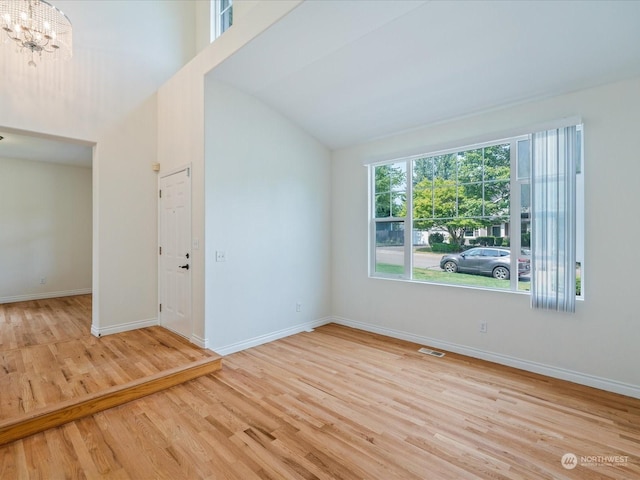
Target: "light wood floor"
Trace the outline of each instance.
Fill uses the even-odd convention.
[[[160,327],[153,327],[96,338],[90,334],[91,316],[91,295],[76,296],[7,304],[0,304],[0,421],[81,396],[98,392],[167,370],[180,365],[215,356],[213,352],[201,349]]]
[[[310,333],[303,333],[227,356],[222,370],[154,395],[30,437],[0,448],[0,479],[24,478],[201,479],[513,479],[640,479],[640,401],[452,354],[440,359],[417,353],[417,345],[329,324]],[[570,452],[580,457],[614,455],[629,457],[621,465],[579,465],[571,471],[561,467],[561,456]]]
[[[47,345],[51,343],[71,340],[90,335],[92,295],[74,296],[12,303],[0,304],[0,351],[4,352],[26,347]]]

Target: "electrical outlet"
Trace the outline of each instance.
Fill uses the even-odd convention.
[[[302,304],[301,302],[297,302],[296,305],[296,312],[301,312],[302,310]]]
[[[479,322],[479,329],[480,333],[487,333],[488,329],[488,325],[486,320],[485,322],[484,320]]]
[[[42,285],[46,284],[47,278],[45,277],[41,277],[40,280],[40,284],[44,284]]]
[[[216,251],[216,262],[225,262],[226,260],[226,253],[223,251]]]

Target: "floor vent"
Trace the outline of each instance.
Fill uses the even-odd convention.
[[[436,351],[426,348],[423,347],[418,350],[421,354],[422,353],[437,357],[441,357],[445,356],[445,353],[437,351]]]

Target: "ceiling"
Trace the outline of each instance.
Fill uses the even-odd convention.
[[[45,137],[31,134],[0,130],[0,137],[4,137],[0,142],[0,158],[46,162],[90,168],[92,164],[92,145],[85,143],[52,137]]]
[[[29,66],[27,53],[17,54],[15,45],[5,42],[6,33],[0,30],[0,134],[6,138],[0,142],[0,156],[32,160],[91,166],[91,145],[65,140],[54,135],[89,140],[98,139],[108,128],[152,98],[157,89],[196,54],[194,26],[196,7],[195,2],[180,0],[49,0],[53,5],[68,15],[73,25],[73,58],[69,61],[51,61],[46,55],[41,59],[36,57],[37,69]],[[29,132],[47,132],[46,136]]]
[[[547,97],[640,75],[640,1],[455,1],[395,0],[391,2],[375,0],[308,0],[213,70],[209,75],[258,98],[293,121],[330,148],[337,149],[422,126],[533,99]],[[88,91],[75,103],[87,105],[87,115],[104,115],[104,124],[120,110],[105,107],[110,97],[95,96],[109,87],[133,97],[126,106],[138,102],[142,94],[131,94],[129,77],[141,73],[132,66],[153,70],[144,94],[156,88],[160,78],[166,78],[170,69],[161,57],[139,61],[145,55],[115,34],[106,46],[99,43],[98,34],[117,28],[119,17],[115,13],[124,2],[83,2],[59,0],[55,3],[72,17],[80,47],[73,58],[93,66],[102,57],[125,64],[130,73],[98,77],[102,83],[80,82]],[[1,131],[0,156],[90,166],[91,146],[53,138]],[[132,2],[143,16],[155,9],[146,2]],[[173,13],[180,13],[180,2],[175,2]]]
[[[283,114],[333,150],[410,129],[525,101],[552,96],[640,75],[640,1],[437,1],[309,0],[213,70],[209,75],[258,98]]]

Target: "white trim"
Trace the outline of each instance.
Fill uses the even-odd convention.
[[[209,340],[206,338],[199,337],[198,335],[193,334],[190,340],[191,342],[192,343],[200,347],[200,348],[209,349]]]
[[[325,325],[333,321],[332,317],[326,317],[324,318],[308,322],[307,322],[274,332],[245,340],[225,346],[215,347],[210,348],[220,355],[227,355],[267,343],[312,329],[319,326]]]
[[[212,0],[213,6],[211,10],[211,15],[212,35],[211,42],[215,41],[221,34],[220,29],[221,31],[220,24],[220,0]]]
[[[32,294],[20,295],[4,297],[0,297],[0,304],[26,301],[62,297],[81,295],[92,294],[92,288],[86,288],[84,289],[68,290],[64,291],[50,292]]]
[[[521,252],[522,228],[521,198],[523,185],[528,182],[518,179],[519,152],[518,147],[518,142],[526,140],[530,142],[529,136],[512,139],[510,145],[510,213],[509,219],[510,225],[509,239],[510,241],[510,250],[514,252]],[[520,255],[510,255],[510,272],[519,272],[519,266],[518,262]],[[519,275],[510,275],[510,291],[518,291]],[[513,227],[515,227],[520,234],[513,234]]]
[[[147,319],[110,326],[102,328],[97,328],[92,325],[91,330],[91,334],[97,337],[139,329],[154,326],[158,326],[158,318],[150,318],[152,319]]]
[[[640,399],[640,386],[625,383],[605,378],[544,364],[497,353],[485,351],[479,349],[397,330],[373,325],[340,317],[333,317],[333,323],[416,343],[443,350],[504,365],[554,378]]]
[[[222,14],[227,11],[233,11],[233,1],[229,0],[229,5],[223,10],[221,7],[221,0],[211,0],[212,7],[210,10],[210,37],[211,35],[210,41],[212,42],[222,35],[226,30],[222,31]],[[227,29],[232,26],[232,23]]]
[[[463,139],[453,140],[438,144],[427,144],[404,151],[399,152],[394,156],[373,156],[363,160],[362,165],[366,167],[397,162],[410,159],[435,156],[447,152],[462,151],[470,147],[474,147],[492,145],[510,140],[514,138],[531,134],[535,132],[561,128],[574,125],[581,125],[583,122],[581,116],[576,115],[525,126],[516,127],[506,130],[488,133]]]

